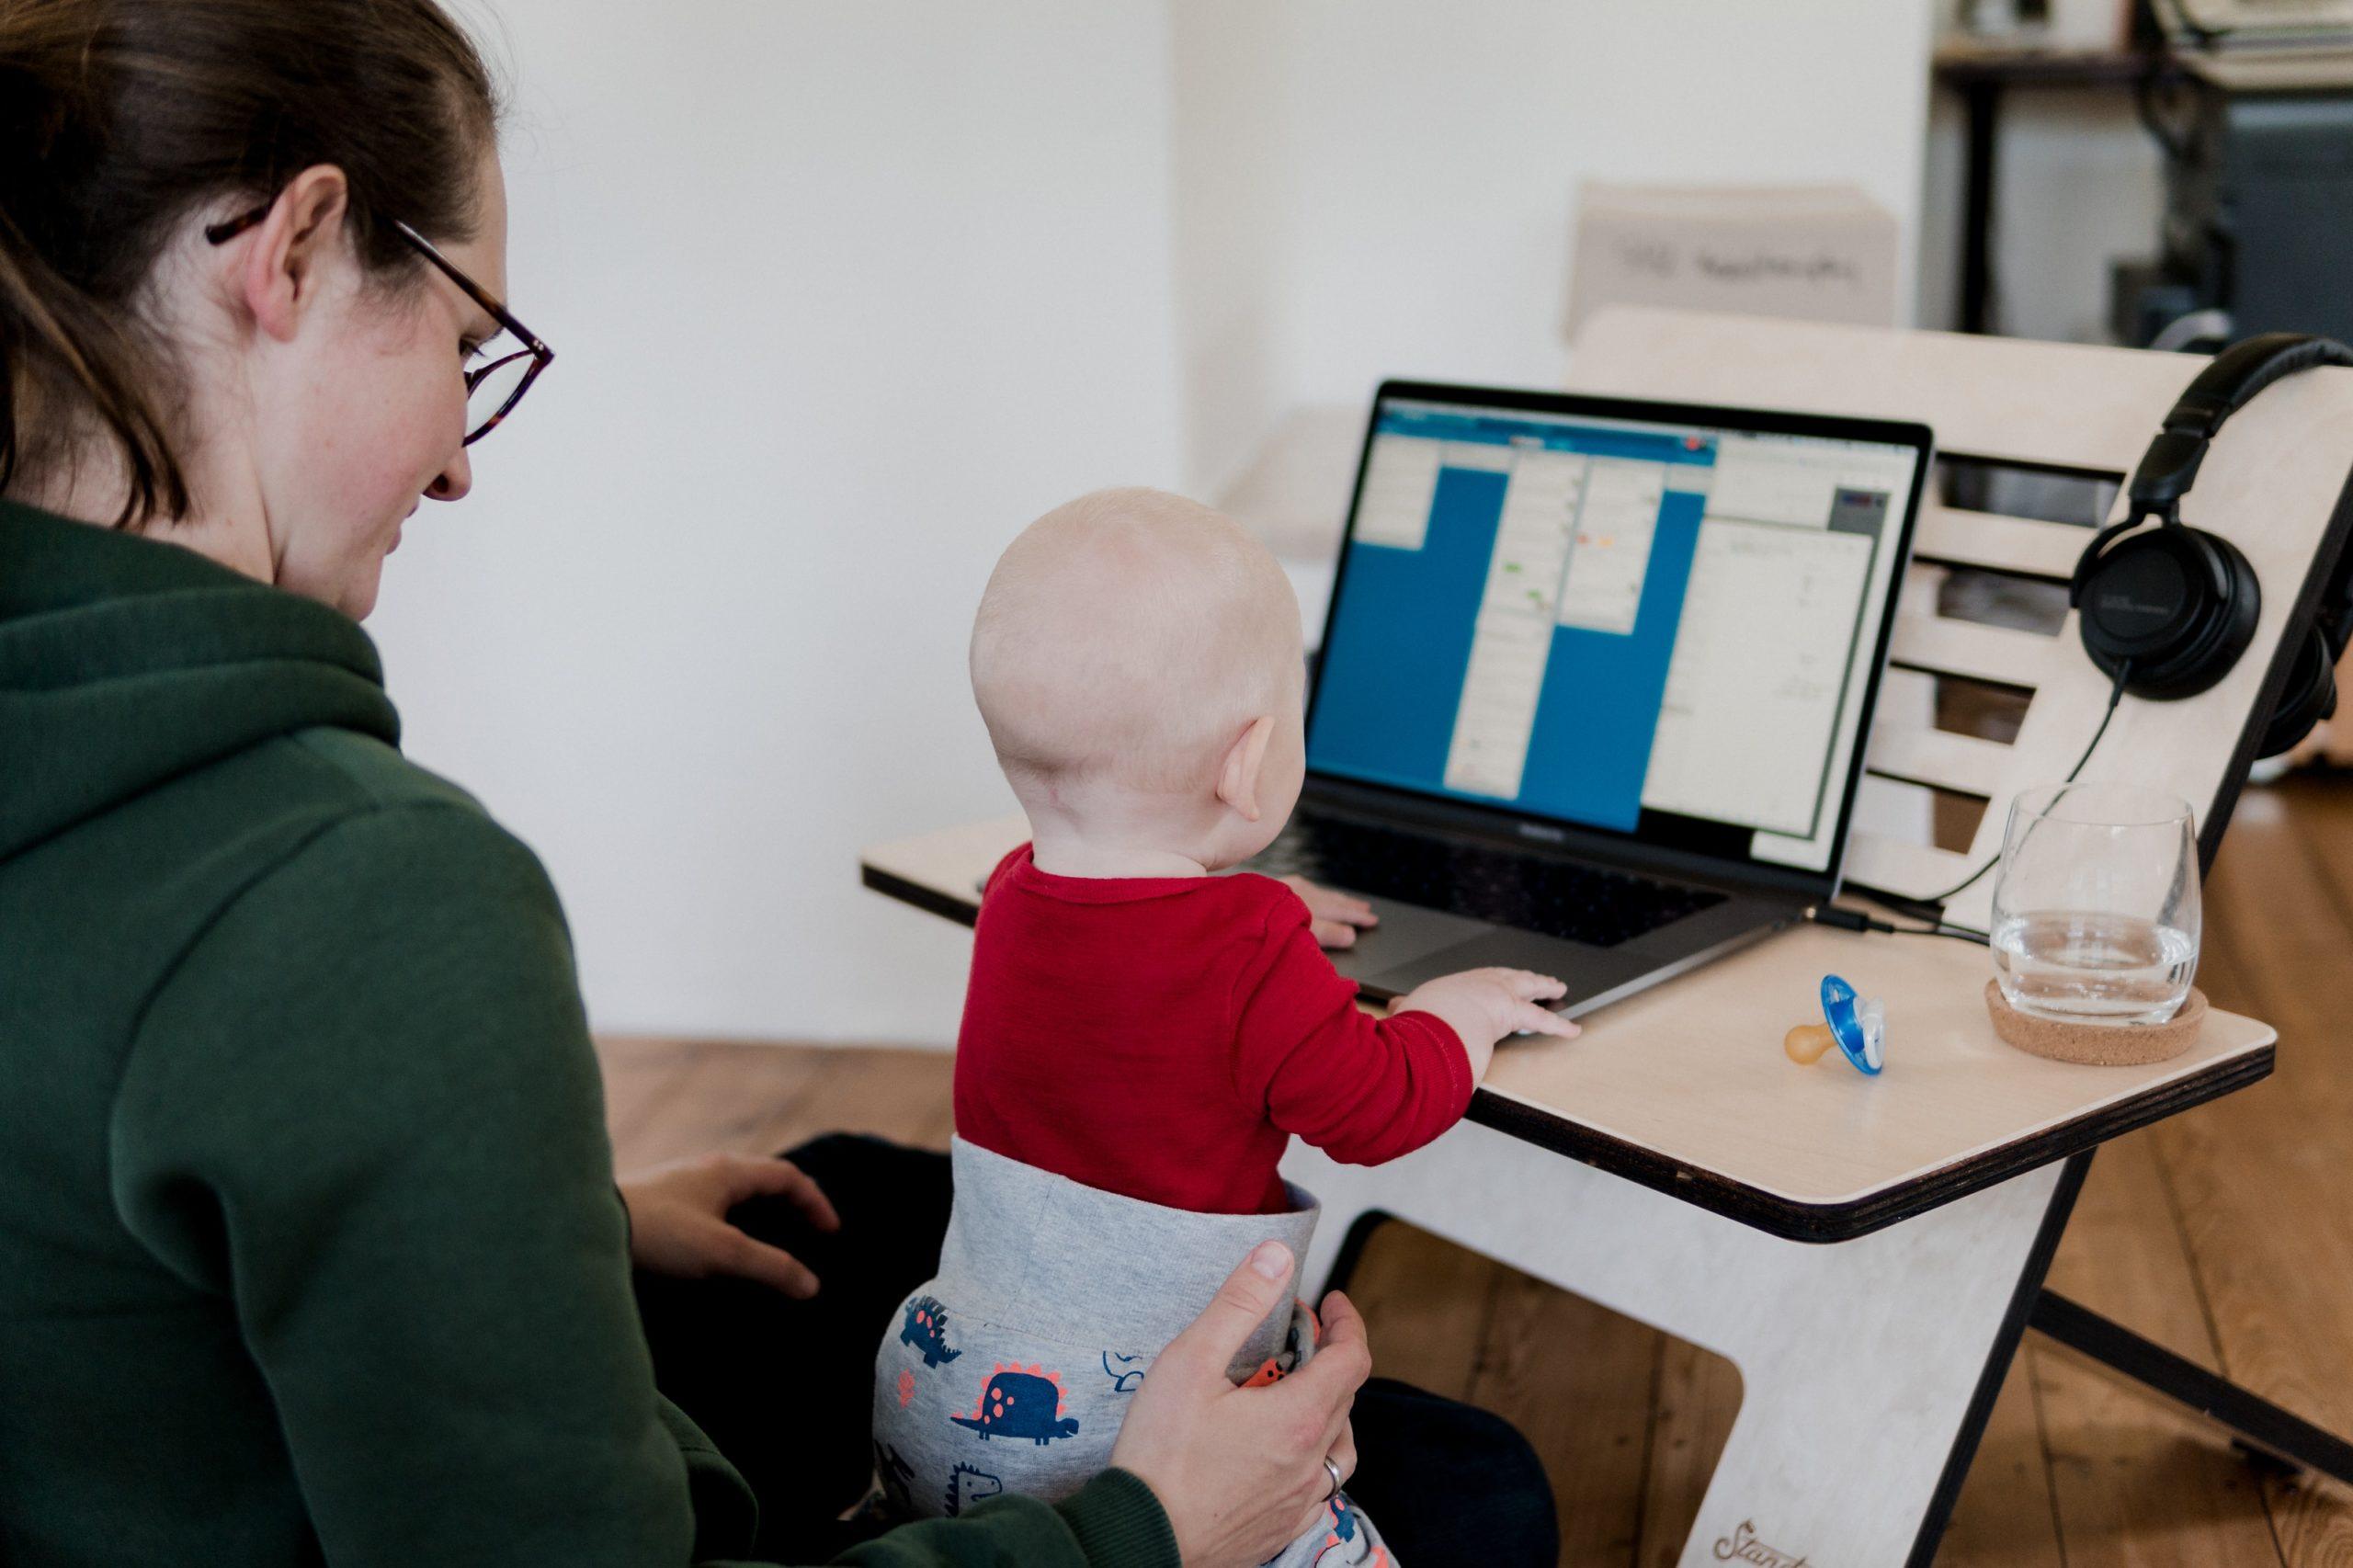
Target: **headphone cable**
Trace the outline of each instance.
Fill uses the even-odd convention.
[[[1922,926],[1904,926],[1878,919],[1862,911],[1835,904],[1826,904],[1807,909],[1804,916],[1811,922],[1853,932],[1942,937],[1983,946],[1990,945],[1988,937],[1961,927],[1947,926],[1940,921]]]
[[[2063,781],[2063,785],[2075,782],[2107,732],[2131,678],[2131,663],[2129,659],[2120,662],[2106,710],[2085,749]],[[1906,895],[1892,901],[1900,904],[1936,908],[1940,915],[1941,906],[1959,893],[1968,889],[2000,864],[2001,857],[1998,852],[1959,882],[1937,893],[1915,897]],[[1940,926],[1939,930],[1917,934],[1950,934]]]

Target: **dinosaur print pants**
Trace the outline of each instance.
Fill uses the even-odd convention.
[[[1100,1191],[957,1140],[951,1149],[955,1198],[938,1276],[906,1297],[879,1347],[876,1363],[874,1508],[892,1522],[958,1515],[1000,1492],[1060,1501],[1106,1467],[1128,1402],[1160,1350],[1200,1312],[1238,1262],[1263,1239],[1279,1239],[1303,1259],[1320,1211],[1311,1196],[1292,1187],[1293,1210],[1279,1215],[1198,1215]],[[1376,1529],[1342,1493],[1313,1530],[1269,1561],[1268,1568],[1394,1568]],[[1229,1370],[1237,1384],[1273,1381],[1312,1358],[1317,1329],[1303,1302],[1263,1322]]]

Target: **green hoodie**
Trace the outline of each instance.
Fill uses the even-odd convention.
[[[746,1551],[753,1505],[740,1477],[655,1388],[631,1296],[625,1213],[615,1194],[598,1080],[559,903],[537,859],[460,790],[404,761],[371,642],[346,617],[170,546],[0,503],[0,1561],[19,1568],[78,1565],[687,1565]],[[889,1536],[844,1560],[870,1564],[1176,1565],[1168,1523],[1142,1483],[1112,1471],[1058,1509],[1016,1497]]]

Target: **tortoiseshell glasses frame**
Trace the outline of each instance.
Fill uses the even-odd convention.
[[[462,372],[469,396],[493,375],[524,358],[531,361],[516,386],[483,421],[465,434],[463,444],[470,446],[496,427],[510,414],[554,357],[551,347],[527,328],[504,304],[479,285],[405,222],[392,220],[393,231],[525,347],[514,353]],[[206,228],[206,239],[214,245],[224,244],[262,222],[275,203],[267,203],[233,219]]]

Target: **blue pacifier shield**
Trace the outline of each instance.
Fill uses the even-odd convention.
[[[1876,1004],[1862,1004],[1851,984],[1837,975],[1826,975],[1821,983],[1820,994],[1824,1017],[1834,1040],[1849,1062],[1866,1075],[1879,1075],[1883,1064],[1882,1041],[1883,1014]]]

